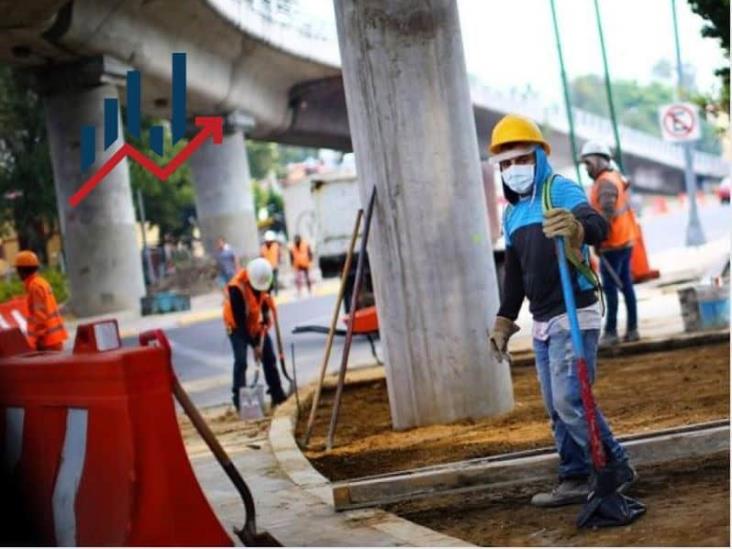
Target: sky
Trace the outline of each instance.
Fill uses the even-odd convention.
[[[468,72],[490,87],[501,90],[522,89],[529,85],[546,101],[560,103],[562,95],[559,67],[553,32],[549,0],[458,0],[463,42]],[[650,81],[653,66],[662,58],[672,62],[675,69],[675,54],[670,0],[599,0],[611,79],[635,79],[642,83]],[[590,73],[602,75],[602,60],[592,0],[555,0],[566,69],[569,78]],[[692,12],[686,0],[677,0],[682,61],[695,67],[697,86],[705,93],[720,87],[714,70],[727,63],[717,40],[700,36],[704,21]],[[301,10],[334,22],[332,0],[300,0]]]

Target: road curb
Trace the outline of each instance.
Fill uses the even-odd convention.
[[[313,468],[298,446],[294,434],[297,416],[296,400],[292,397],[276,410],[271,422],[269,432],[270,447],[280,468],[295,485],[315,496],[336,515],[343,518],[344,542],[348,539],[349,529],[354,526],[370,527],[382,533],[384,537],[384,545],[435,546],[474,546],[465,541],[445,535],[402,518],[383,510],[374,508],[354,510],[336,513],[333,500],[333,486],[330,481]],[[356,370],[349,373],[352,380],[356,382],[367,382],[377,370],[383,372],[381,367],[364,369],[363,373]],[[316,384],[312,383],[300,391],[301,401],[306,402],[312,398]],[[335,383],[335,376],[329,376],[328,382]],[[373,374],[365,370],[373,370]]]

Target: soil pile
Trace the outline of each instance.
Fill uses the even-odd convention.
[[[513,369],[513,382],[516,406],[509,414],[489,419],[470,420],[397,432],[392,430],[385,381],[345,387],[334,450],[329,452],[322,451],[330,417],[333,391],[324,391],[309,450],[304,453],[317,469],[329,479],[339,480],[552,445],[553,441],[541,399],[535,369],[529,367]],[[729,417],[729,388],[730,346],[721,344],[615,358],[601,358],[595,388],[598,403],[616,435],[634,434]],[[303,414],[297,428],[298,439],[304,430],[307,414]]]

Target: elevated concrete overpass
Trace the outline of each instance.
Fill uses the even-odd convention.
[[[127,166],[123,164],[79,207],[71,210],[65,201],[85,179],[78,166],[80,125],[103,123],[102,98],[118,96],[125,103],[125,73],[130,67],[142,71],[143,111],[162,119],[170,116],[171,52],[187,51],[188,110],[190,115],[213,114],[227,116],[227,135],[222,146],[204,146],[192,159],[191,166],[195,175],[198,217],[208,250],[218,234],[225,234],[242,256],[257,255],[256,231],[246,156],[242,154],[245,133],[249,137],[293,144],[350,150],[351,142],[335,31],[275,0],[27,0],[23,2],[0,0],[0,60],[36,71],[40,91],[47,97],[47,117],[59,206],[76,311],[87,314],[133,307],[143,290],[139,256],[134,241],[134,219]],[[479,147],[483,152],[493,125],[507,111],[523,112],[542,123],[554,149],[554,163],[560,168],[571,164],[564,112],[474,85],[471,90]],[[649,135],[621,127],[626,167],[639,188],[676,193],[683,188],[683,160],[681,150]],[[608,139],[612,134],[607,120],[576,110],[577,133],[581,139]],[[694,167],[699,176],[717,179],[729,173],[729,164],[714,156],[696,153]],[[97,162],[104,162],[114,150],[105,153],[98,143]]]

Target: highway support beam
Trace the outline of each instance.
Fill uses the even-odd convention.
[[[118,91],[105,73],[103,59],[90,62],[55,68],[52,74],[44,73],[42,92],[45,98],[47,128],[63,243],[64,258],[70,286],[71,308],[76,316],[85,317],[123,310],[138,310],[141,298],[145,293],[141,256],[137,241],[128,160],[121,161],[92,192],[74,208],[68,202],[83,182],[123,145],[124,139],[119,111],[117,115],[118,137],[113,145],[104,151],[105,98],[120,100]],[[80,133],[84,124],[96,127],[95,154],[96,160],[89,170],[81,171]]]
[[[244,129],[241,125],[235,125],[231,122],[243,118],[239,116],[227,116],[222,144],[215,144],[209,139],[191,156],[190,163],[194,178],[197,218],[204,247],[207,253],[214,254],[216,239],[221,235],[228,241],[243,264],[248,260],[259,256],[259,247],[254,200],[246,151]]]
[[[514,406],[509,366],[491,353],[488,335],[498,308],[498,289],[480,170],[477,141],[455,0],[426,0],[418,3],[395,0],[334,0],[350,127],[356,156],[362,204],[366,204],[372,189],[377,188],[376,210],[369,247],[383,345],[392,424],[399,429],[504,413]]]

